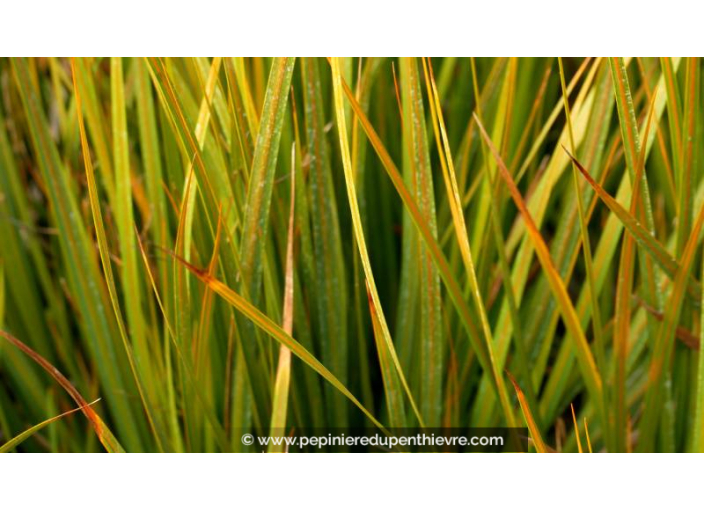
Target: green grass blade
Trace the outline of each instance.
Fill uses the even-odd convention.
[[[421,413],[427,426],[439,426],[441,418],[443,363],[441,297],[439,276],[430,253],[421,243],[421,239],[411,219],[407,218],[404,224],[403,248],[410,251],[410,257],[405,259],[406,278],[401,281],[401,295],[407,285],[406,293],[415,293],[412,306],[405,308],[399,306],[398,315],[399,330],[406,324],[411,327],[415,322],[410,319],[418,314],[420,327],[406,332],[406,338],[397,338],[397,342],[418,347],[420,378],[420,390],[419,397]],[[437,237],[436,212],[433,181],[418,64],[417,59],[401,58],[400,65],[404,139],[407,153],[404,178],[410,191],[419,205],[433,237]]]
[[[691,451],[700,453],[704,453],[704,354],[704,350],[700,347],[697,357],[697,372],[695,400],[695,413],[692,425],[692,438]],[[701,318],[700,325],[700,339],[704,337],[704,317]],[[702,296],[702,314],[704,314],[704,293]],[[704,278],[704,259],[702,259],[702,268],[701,273]]]
[[[291,58],[277,58],[273,63],[254,153],[245,208],[245,215],[239,254],[241,269],[241,286],[254,304],[258,303],[261,292],[262,272],[262,260],[267,237],[268,221],[281,132],[295,60]],[[250,377],[255,393],[255,402],[261,420],[268,414],[270,389],[264,382],[261,373],[250,370]],[[253,343],[243,342],[243,348],[248,364],[252,367],[256,356]]]
[[[62,418],[82,410],[83,408],[79,407],[60,414],[43,421],[31,427],[14,437],[10,439],[1,446],[0,447],[0,453],[6,453],[10,452],[23,442],[49,425],[61,419]],[[93,405],[99,401],[99,399],[88,404],[89,405]]]
[[[309,184],[308,199],[311,217],[318,220],[311,222],[314,278],[317,285],[314,295],[315,304],[313,320],[321,346],[322,362],[332,370],[346,384],[348,377],[348,325],[347,314],[339,311],[347,309],[348,299],[347,279],[333,178],[325,127],[326,120],[319,67],[317,59],[305,58],[301,60],[301,73],[303,77],[307,153],[309,157]],[[327,395],[331,424],[344,427],[347,423],[347,403],[331,388]]]

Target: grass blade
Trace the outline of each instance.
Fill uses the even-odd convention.
[[[558,302],[563,320],[576,349],[582,375],[589,392],[600,412],[602,423],[606,423],[605,414],[603,407],[603,390],[601,377],[597,368],[590,348],[581,326],[576,312],[562,280],[556,270],[549,251],[526,206],[521,195],[492,142],[480,122],[475,116],[480,131],[498,165],[499,173],[506,183],[513,199],[523,218],[541,264]]]
[[[512,376],[508,374],[517,394],[520,405],[534,445],[538,453],[549,453],[550,451],[546,445],[540,433],[540,431],[534,419],[524,394],[518,384]]]
[[[584,177],[611,211],[615,214],[639,244],[665,272],[671,279],[679,272],[680,265],[655,238],[614,198],[605,191],[602,186],[598,184],[580,162],[571,157]],[[687,291],[692,300],[701,292],[701,284],[692,277],[687,283]]]
[[[348,86],[342,81],[342,88],[355,113],[385,169],[432,255],[451,298],[466,328],[471,342],[483,367],[487,372],[491,374],[491,366],[485,346],[480,340],[480,335],[465,301],[460,287],[450,269],[449,263],[439,247],[413,198],[403,182],[401,175],[370,122]]]
[[[177,260],[192,272],[201,281],[275,340],[287,348],[336,388],[364,413],[371,422],[379,428],[384,429],[381,424],[331,372],[306,349],[263,313],[221,281],[214,278],[204,271],[194,266],[183,259],[177,258]]]
[[[305,115],[310,186],[308,197],[311,216],[320,220],[311,222],[313,265],[316,287],[314,296],[316,312],[313,319],[321,345],[322,362],[338,375],[341,381],[347,383],[348,361],[348,325],[347,314],[338,311],[347,309],[348,295],[345,266],[336,199],[328,143],[325,133],[325,113],[318,59],[304,58],[301,62],[301,71],[303,76]],[[337,426],[345,426],[347,422],[347,404],[338,392],[328,387],[327,400],[331,423]]]
[[[160,450],[162,450],[160,439],[140,379],[137,366],[133,358],[132,347],[129,341],[116,290],[102,216],[100,209],[97,188],[85,130],[83,123],[82,114],[79,114],[79,126],[91,206],[98,241],[98,245],[109,294],[131,370],[141,398],[145,412]],[[127,202],[126,206],[130,212],[125,215],[133,223],[131,211],[131,202],[129,198],[129,169],[122,160],[118,158],[120,177],[123,181],[117,186],[118,194]],[[129,268],[124,281],[130,281],[137,286],[136,265],[125,264],[123,268]],[[141,326],[141,314],[133,306],[135,324],[140,324],[139,328],[132,333],[144,335]],[[125,294],[138,301],[139,291],[126,285]],[[81,111],[80,93],[78,81],[74,81],[78,111]],[[134,244],[128,250],[130,258],[134,253]],[[117,79],[121,79],[121,72],[118,67],[116,73]],[[78,78],[74,71],[74,80]],[[148,359],[144,359],[144,363],[148,364]]]
[[[423,427],[423,420],[403,374],[382,310],[372,271],[360,218],[348,144],[346,122],[344,116],[344,111],[341,73],[337,59],[333,58],[332,63],[335,107],[338,124],[338,130],[345,174],[345,178],[357,245],[362,262],[367,283],[374,307],[379,320],[384,341],[384,346],[387,352],[380,355],[380,359],[384,359],[388,356],[392,362],[418,421]]]
[[[10,452],[27,439],[40,431],[47,426],[63,418],[83,409],[78,407],[43,421],[33,426],[7,441],[0,448],[0,453],[6,453]],[[99,401],[99,399],[87,404],[89,405],[93,405]]]
[[[444,152],[441,152],[441,164],[457,239],[465,268],[469,279],[470,290],[479,314],[483,335],[499,397],[509,427],[514,425],[514,417],[503,378],[494,353],[494,340],[477,278],[464,216],[453,162],[439,98],[431,71],[425,74],[429,84],[433,116],[437,119],[436,138],[440,138],[437,131],[441,133]],[[489,179],[489,189],[494,190],[488,171],[484,173]],[[425,65],[428,71],[429,65]]]
[[[291,79],[295,62],[295,58],[277,58],[273,62],[262,116],[255,148],[245,208],[245,215],[239,254],[241,271],[241,287],[253,304],[257,304],[261,293],[262,271],[262,261],[267,237],[268,222],[278,150]],[[255,345],[249,342],[243,342],[245,358],[250,368],[249,375],[252,386],[255,390],[255,403],[260,422],[268,414],[270,389],[264,381],[262,372],[254,370],[256,356]]]
[[[27,355],[43,369],[55,380],[60,384],[76,403],[91,424],[98,438],[105,448],[110,453],[124,453],[124,450],[111,431],[99,416],[92,408],[90,404],[85,400],[68,379],[44,358],[21,341],[5,331],[0,330],[0,336],[4,338],[9,342]]]
[[[414,322],[408,318],[416,316],[419,307],[420,329],[405,332],[406,338],[396,338],[400,342],[409,346],[417,345],[420,357],[419,368],[421,376],[419,397],[421,413],[427,426],[439,426],[441,417],[443,364],[441,299],[439,275],[428,250],[421,244],[421,240],[410,218],[406,218],[404,224],[404,249],[410,252],[402,269],[406,274],[406,278],[402,278],[400,294],[412,294],[415,305],[404,307],[400,305],[398,311],[398,330],[402,330],[404,324],[411,328]],[[416,59],[401,57],[400,62],[404,138],[408,154],[403,177],[420,208],[433,236],[437,238],[436,213],[432,173],[418,66]]]
[[[289,389],[291,374],[291,351],[286,347],[282,345],[280,349],[274,393],[273,406],[270,429],[272,436],[279,435],[284,436],[288,406]],[[286,252],[286,271],[284,296],[283,329],[288,335],[292,335],[293,329],[294,284],[294,230],[295,208],[295,150],[292,159],[291,200],[287,247]],[[269,453],[278,452],[283,452],[284,445],[271,443],[269,447]]]
[[[132,391],[132,384],[126,381],[121,364],[113,361],[120,358],[114,340],[114,324],[109,322],[107,317],[100,313],[99,306],[110,306],[107,301],[98,268],[78,206],[74,191],[52,138],[33,83],[27,61],[23,59],[14,59],[12,64],[32,137],[33,145],[48,192],[54,215],[54,220],[60,232],[61,249],[68,273],[69,284],[81,311],[82,326],[91,350],[99,367],[98,371],[105,393],[105,400],[113,413],[121,418],[117,426],[129,448],[135,451],[143,451],[140,430],[144,425],[142,417],[132,409],[131,403],[126,396]]]
[[[673,283],[673,288],[664,319],[660,326],[654,347],[648,374],[648,387],[645,398],[643,415],[641,419],[644,423],[649,424],[656,421],[661,412],[665,377],[665,369],[671,360],[676,329],[682,310],[686,286],[700,239],[701,230],[704,223],[704,207],[701,207],[682,256],[680,267]],[[638,441],[638,451],[651,451],[654,446],[656,429],[654,426],[644,427]]]

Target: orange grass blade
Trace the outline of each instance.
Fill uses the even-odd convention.
[[[80,409],[89,421],[100,441],[109,453],[124,453],[125,451],[111,431],[89,404],[65,376],[60,371],[44,358],[21,341],[6,331],[0,330],[0,336],[29,356],[34,361],[40,366],[55,380],[60,384],[78,405]]]
[[[506,372],[516,391],[521,408],[527,425],[537,452],[540,453],[548,453],[550,450],[544,442],[524,394],[520,387],[510,373]]]

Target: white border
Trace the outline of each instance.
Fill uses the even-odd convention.
[[[1,507],[9,509],[42,508],[171,508],[278,508],[380,508],[383,504],[395,508],[590,508],[691,508],[700,502],[700,471],[695,465],[700,457],[671,454],[551,455],[504,454],[378,454],[374,457],[350,454],[291,455],[180,454],[144,454],[122,455],[92,454],[13,454],[0,456]]]
[[[293,54],[542,55],[559,53],[572,55],[633,53],[654,55],[702,53],[701,16],[694,2],[670,1],[652,6],[642,2],[498,2],[494,1],[370,2],[236,2],[129,0],[118,3],[72,0],[57,2],[6,2],[2,9],[1,52],[10,55],[146,55],[240,54],[253,55]],[[631,456],[443,455],[401,456],[318,455],[314,456],[152,455],[128,456],[50,455],[0,455],[0,508],[166,508],[168,504],[191,508],[282,506],[302,501],[305,506],[333,508],[376,507],[383,505],[440,508],[459,505],[476,508],[516,507],[525,505],[570,508],[684,506],[700,500],[698,458],[646,455]]]
[[[87,0],[25,0],[3,3],[0,52],[5,55],[139,56],[150,55],[183,56],[214,54],[260,56],[286,53],[300,55],[425,55],[517,56],[634,54],[654,56],[701,53],[704,46],[701,36],[702,8],[697,2],[678,0],[656,3],[609,0],[570,1],[566,0],[438,0],[424,1],[354,0],[225,1],[221,0],[123,0],[119,2]]]

